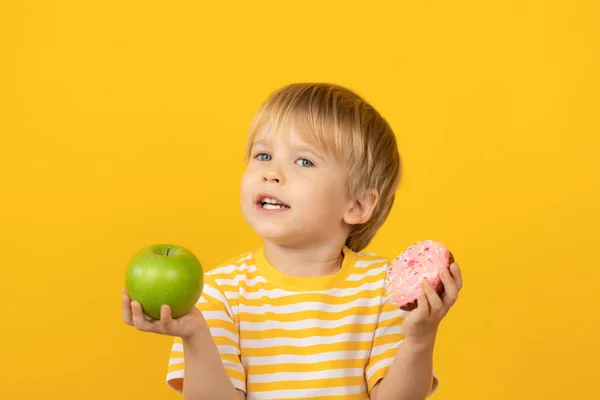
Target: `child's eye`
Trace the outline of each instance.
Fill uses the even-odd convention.
[[[296,162],[299,166],[306,167],[311,167],[315,165],[309,160],[302,158],[301,158]]]
[[[271,156],[269,154],[263,153],[259,153],[254,157],[260,161],[269,161],[271,160]]]

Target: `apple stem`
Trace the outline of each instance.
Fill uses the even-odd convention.
[[[164,255],[169,256],[169,253],[171,249],[170,247],[167,247],[166,254]]]

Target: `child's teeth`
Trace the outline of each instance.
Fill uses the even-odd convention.
[[[263,208],[272,210],[277,209],[281,209],[282,207],[281,205],[271,204],[265,204],[263,207]]]

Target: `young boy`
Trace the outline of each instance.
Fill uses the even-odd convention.
[[[142,313],[140,305],[123,294],[124,321],[140,330],[175,336],[166,382],[187,399],[338,399],[413,400],[425,398],[437,388],[437,378],[433,373],[432,356],[438,325],[457,298],[463,282],[456,263],[442,277],[446,292],[442,297],[425,281],[417,309],[407,313],[390,304],[383,289],[388,260],[371,254],[361,253],[387,218],[392,205],[400,174],[400,159],[392,129],[373,107],[347,88],[328,84],[293,84],[276,91],[264,104],[252,122],[247,149],[247,168],[241,183],[241,205],[246,222],[264,239],[260,248],[234,258],[206,273],[204,290],[196,308],[183,317],[171,320],[169,306],[163,306],[160,320],[152,321]]]

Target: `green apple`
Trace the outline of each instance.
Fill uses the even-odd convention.
[[[158,244],[144,248],[137,252],[127,266],[125,280],[126,290],[130,298],[139,302],[147,315],[155,319],[160,319],[161,305],[170,305],[172,318],[177,318],[189,312],[196,304],[202,292],[204,283],[202,266],[196,256],[189,250],[181,246],[166,244]]]

